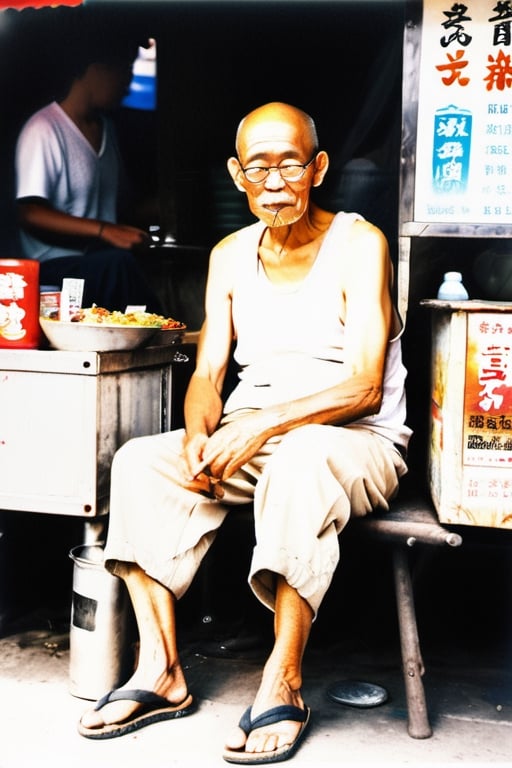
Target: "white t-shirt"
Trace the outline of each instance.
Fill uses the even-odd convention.
[[[46,199],[56,209],[75,216],[112,222],[116,221],[120,162],[118,146],[111,123],[104,118],[102,145],[97,153],[75,124],[55,101],[33,114],[24,125],[18,139],[15,158],[16,178],[16,198],[38,197]],[[47,244],[24,232],[20,232],[24,257],[44,261],[62,256],[80,255],[82,251]]]

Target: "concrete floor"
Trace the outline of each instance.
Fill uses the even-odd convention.
[[[512,670],[505,650],[489,652],[488,647],[463,652],[445,645],[441,653],[433,647],[426,657],[427,671],[425,681],[433,737],[421,741],[407,735],[404,689],[397,650],[393,643],[378,651],[353,644],[331,644],[313,635],[305,662],[304,697],[314,713],[308,735],[292,762],[304,766],[364,765],[395,766],[512,766]],[[222,766],[223,737],[237,721],[257,688],[265,643],[230,654],[222,652],[221,643],[185,637],[183,657],[190,686],[200,704],[197,714],[177,721],[155,724],[133,734],[107,741],[90,741],[79,736],[75,725],[88,702],[69,694],[69,637],[65,627],[44,627],[40,621],[33,621],[34,627],[0,638],[0,698],[2,711],[0,749],[0,768],[16,768],[40,765],[56,768],[108,768],[117,767],[171,768],[175,766]],[[372,681],[385,687],[390,697],[386,703],[368,710],[336,705],[326,696],[329,685],[340,679]]]
[[[463,547],[417,551],[415,563],[415,600],[426,672],[424,679],[433,737],[423,740],[412,739],[407,732],[407,715],[389,557],[382,548],[366,544],[364,552],[345,538],[340,566],[313,629],[305,660],[303,695],[312,712],[311,728],[291,764],[306,766],[421,766],[512,766],[512,566],[509,538],[503,546],[483,548],[480,533],[474,545],[470,530],[465,530]],[[227,765],[221,758],[223,740],[253,698],[270,641],[271,618],[250,595],[240,572],[246,568],[241,540],[234,531],[216,542],[217,554],[178,607],[182,656],[190,688],[200,705],[193,717],[151,725],[137,733],[107,741],[90,741],[79,736],[75,726],[88,703],[69,692],[69,628],[72,564],[66,553],[80,540],[81,526],[35,516],[24,518],[23,531],[6,529],[7,555],[1,575],[4,618],[0,633],[0,768],[70,768],[165,768]],[[365,710],[336,704],[327,697],[328,689],[336,680],[361,680],[381,684],[390,694],[387,703]],[[23,562],[24,580],[14,578]],[[83,674],[96,667],[91,658]]]

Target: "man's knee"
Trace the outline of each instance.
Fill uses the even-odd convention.
[[[145,448],[142,444],[144,438],[136,437],[130,439],[118,448],[114,456],[113,462],[113,466],[119,467],[118,466],[136,459],[136,458],[141,457],[147,452]]]
[[[276,454],[280,457],[284,465],[293,466],[296,473],[302,464],[306,470],[321,462],[323,458],[327,459],[330,451],[329,442],[330,430],[335,428],[324,425],[310,424],[293,429],[284,435],[279,446],[276,450]]]
[[[149,435],[131,438],[120,447],[115,453],[112,465],[113,472],[126,472],[138,474],[140,471],[155,465],[158,461],[158,457],[162,454],[162,444],[161,446],[162,435]]]

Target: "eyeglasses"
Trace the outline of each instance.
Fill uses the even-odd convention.
[[[288,182],[295,182],[300,180],[304,175],[306,170],[314,160],[316,156],[316,152],[311,159],[305,164],[292,164],[280,166],[274,166],[260,167],[256,166],[252,167],[244,168],[240,165],[241,170],[248,182],[256,184],[265,181],[269,175],[271,171],[277,171],[280,175],[282,179]]]

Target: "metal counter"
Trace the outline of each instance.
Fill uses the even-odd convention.
[[[157,433],[170,429],[172,364],[179,356],[176,346],[152,346],[130,352],[71,352],[47,350],[0,350],[0,509],[80,516],[93,519],[108,512],[111,461],[116,450],[131,437]]]

